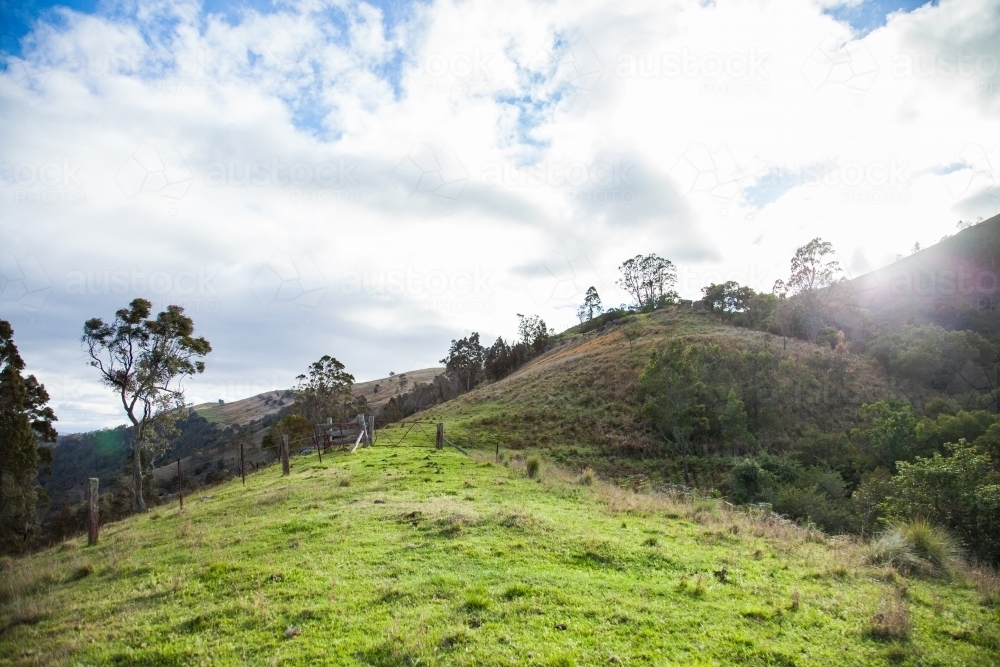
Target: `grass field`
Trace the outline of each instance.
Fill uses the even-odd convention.
[[[353,454],[295,459],[289,478],[276,465],[249,477],[245,489],[238,479],[186,499],[183,512],[174,504],[105,527],[95,548],[80,538],[25,558],[2,561],[0,664],[53,665],[327,664],[336,665],[731,665],[996,665],[1000,660],[998,608],[985,605],[974,574],[960,571],[947,578],[916,578],[863,564],[861,547],[761,515],[735,510],[718,501],[631,492],[542,463],[537,480],[529,478],[521,459],[501,465],[448,450],[435,451],[423,434],[411,433],[403,447],[377,446]]]

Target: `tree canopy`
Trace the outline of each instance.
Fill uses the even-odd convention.
[[[315,423],[324,421],[329,418],[339,421],[348,416],[346,411],[353,401],[351,391],[355,380],[354,376],[345,370],[345,365],[330,355],[325,355],[309,366],[308,374],[297,375],[298,384],[295,389],[295,401],[296,409],[302,417]]]
[[[44,387],[33,375],[23,376],[25,365],[13,340],[13,329],[7,321],[0,320],[0,551],[14,551],[25,547],[35,528],[37,492],[37,479],[39,463],[52,463],[52,452],[50,448],[38,446],[39,442],[55,442],[57,435],[52,423],[57,420],[52,408],[47,406],[49,397]]]

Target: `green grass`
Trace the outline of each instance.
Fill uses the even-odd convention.
[[[183,513],[173,504],[104,528],[99,545],[90,548],[82,537],[23,559],[3,561],[0,571],[0,664],[147,665],[231,664],[432,665],[591,665],[595,664],[658,665],[874,665],[885,664],[992,665],[1000,661],[997,607],[983,605],[973,584],[961,578],[906,578],[865,564],[859,546],[774,520],[750,516],[715,502],[629,492],[596,480],[589,487],[551,464],[539,480],[527,479],[522,459],[506,467],[428,446],[420,436],[412,436],[407,447],[372,447],[356,454],[294,460],[292,474],[282,478],[279,465],[248,477],[246,489],[237,480],[186,498]],[[871,629],[880,604],[889,598],[906,604],[910,629],[905,639],[884,639]]]

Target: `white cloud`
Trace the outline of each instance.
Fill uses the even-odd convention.
[[[877,266],[953,231],[956,220],[997,213],[1000,174],[997,170],[999,17],[989,0],[953,0],[898,14],[860,40],[809,0],[628,5],[594,0],[586,2],[441,2],[413,5],[390,27],[382,11],[365,4],[312,2],[236,19],[202,15],[197,5],[140,4],[134,17],[112,19],[63,11],[59,28],[40,23],[0,78],[0,242],[5,260],[0,313],[12,321],[31,368],[49,387],[65,430],[117,423],[120,416],[85,364],[77,342],[84,318],[111,314],[134,296],[185,304],[214,347],[205,375],[189,383],[192,400],[232,399],[285,385],[321,354],[335,354],[361,379],[436,363],[452,337],[476,329],[486,338],[513,334],[516,312],[536,311],[559,328],[573,323],[575,304],[592,283],[610,305],[627,299],[614,285],[618,263],[639,252],[660,252],[678,263],[682,294],[694,297],[706,283],[731,277],[763,290],[784,273],[794,247],[818,235],[834,242],[848,267]]]

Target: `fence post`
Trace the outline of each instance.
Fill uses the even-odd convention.
[[[178,457],[176,461],[177,465],[178,488],[179,502],[179,509],[183,510],[183,481],[181,463],[181,459]]]
[[[319,439],[316,434],[314,428],[313,438],[314,444],[316,448],[319,458],[319,462],[322,463],[322,448]]]
[[[444,445],[444,423],[437,423],[437,428],[436,449],[443,449]]]
[[[243,486],[245,487],[245,469],[244,448],[244,444],[241,440],[240,445],[240,466],[241,478]]]
[[[289,475],[290,471],[288,445],[288,435],[281,435],[281,445],[280,450],[282,465],[282,475]]]
[[[88,501],[88,519],[87,523],[88,531],[88,546],[92,546],[98,542],[99,527],[98,498],[99,478],[89,478]]]
[[[369,443],[370,445],[374,445],[375,441],[375,417],[373,412],[368,421]]]
[[[365,415],[361,413],[357,415],[357,418],[363,434],[362,440],[366,447],[368,444],[368,434],[367,421]]]

